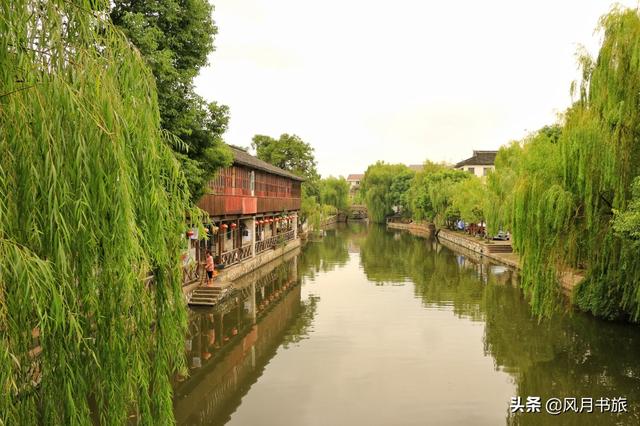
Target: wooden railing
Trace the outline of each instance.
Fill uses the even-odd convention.
[[[278,236],[277,235],[268,238],[264,240],[257,242],[256,243],[256,254],[260,253],[275,246],[277,243]]]
[[[182,285],[185,286],[199,280],[204,272],[204,266],[198,263],[194,262],[189,265],[183,267],[183,280]]]
[[[247,258],[251,257],[251,245],[231,250],[224,253],[220,256],[221,262],[227,266],[237,263]]]
[[[290,230],[283,234],[280,234],[283,236],[283,240],[286,242],[293,240],[294,238],[295,233],[294,230]]]
[[[292,230],[284,233],[273,236],[266,239],[262,241],[256,242],[256,254],[257,254],[277,246],[280,243],[288,242],[294,238],[294,231]]]

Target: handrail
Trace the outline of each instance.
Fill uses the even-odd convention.
[[[239,262],[251,256],[251,244],[243,247],[238,248],[225,252],[220,255],[221,263],[222,263],[228,266]]]
[[[284,233],[275,235],[268,238],[262,241],[256,242],[256,254],[257,254],[274,247],[278,245],[279,242],[287,242],[294,239],[294,230],[291,230]]]

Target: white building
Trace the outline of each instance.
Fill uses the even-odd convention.
[[[453,168],[460,170],[466,171],[475,175],[481,178],[485,176],[491,171],[495,169],[495,158],[497,154],[497,151],[483,151],[473,150],[473,156],[456,164]]]
[[[364,174],[349,174],[346,180],[349,184],[352,191],[357,190],[363,178],[364,178]]]

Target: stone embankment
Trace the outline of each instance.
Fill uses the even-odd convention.
[[[429,223],[413,222],[409,223],[389,222],[387,224],[388,228],[397,229],[402,229],[406,230],[415,235],[426,237],[434,236],[435,230],[435,226]]]
[[[512,248],[509,241],[483,241],[459,232],[442,229],[437,234],[438,239],[448,241],[473,251],[493,260],[511,267],[518,270],[520,269],[520,263],[519,256],[512,252]]]
[[[394,229],[401,229],[406,230],[415,235],[426,237],[435,236],[448,247],[455,249],[459,247],[499,263],[513,268],[519,272],[521,269],[520,257],[515,253],[513,253],[510,241],[489,241],[481,240],[463,233],[444,229],[437,230],[433,224],[423,223],[402,223],[388,222],[387,227]],[[584,273],[572,270],[566,270],[560,274],[559,279],[562,293],[566,296],[570,297],[574,289],[584,278]]]
[[[218,275],[213,283],[213,288],[217,289],[216,295],[224,294],[233,284],[233,282],[263,266],[280,259],[287,253],[300,247],[302,241],[298,238],[287,243],[287,244],[270,249],[263,252],[250,259],[241,262],[219,271]],[[189,300],[193,292],[200,287],[203,281],[197,281],[189,285],[183,287],[183,292],[185,300]]]

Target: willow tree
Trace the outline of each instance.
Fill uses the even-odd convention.
[[[558,290],[558,275],[567,268],[583,269],[587,277],[575,291],[574,300],[579,307],[601,317],[640,320],[640,258],[633,234],[619,232],[626,213],[632,207],[632,181],[640,172],[640,18],[637,11],[616,8],[601,19],[600,27],[605,36],[596,61],[584,55],[580,59],[583,75],[579,89],[579,100],[565,113],[562,131],[541,132],[535,136],[533,143],[525,144],[523,155],[518,161],[518,169],[513,188],[511,225],[515,244],[523,259],[523,285],[532,298],[533,306],[538,313],[545,313],[553,308]],[[616,229],[613,219],[616,212],[620,218]]]
[[[405,165],[401,164],[387,164],[380,161],[368,167],[365,173],[360,190],[364,197],[370,218],[373,222],[380,223],[384,222],[386,217],[394,213],[394,209],[397,211],[408,211],[407,194],[415,173]]]
[[[407,193],[412,213],[414,219],[421,220],[425,219],[433,222],[438,226],[452,227],[454,222],[460,218],[459,208],[453,203],[453,198],[458,186],[470,177],[469,173],[459,170],[451,169],[444,165],[434,164],[426,164],[424,170],[416,175]]]
[[[170,374],[182,366],[183,331],[186,323],[180,283],[179,256],[188,192],[176,161],[161,132],[153,77],[129,42],[107,21],[109,1],[17,0],[0,4],[0,424],[124,424],[132,415],[143,424],[173,423]],[[32,336],[38,331],[41,355],[35,358]],[[152,272],[153,281],[144,280]]]
[[[576,300],[580,307],[597,315],[608,317],[628,316],[635,321],[640,320],[640,260],[637,243],[616,234],[612,224],[613,211],[626,211],[632,198],[632,181],[640,172],[640,17],[637,10],[614,9],[610,14],[602,18],[601,27],[604,33],[604,40],[596,62],[583,61],[585,78],[581,88],[581,98],[577,110],[567,120],[563,150],[566,183],[578,196],[581,213],[584,217],[584,234],[588,237],[578,254],[578,261],[584,260],[589,266],[588,278],[578,289]]]

